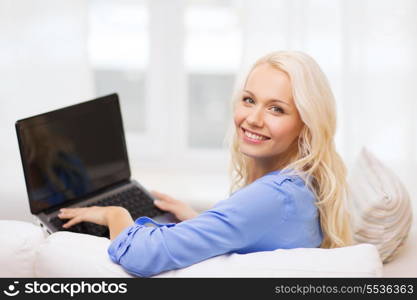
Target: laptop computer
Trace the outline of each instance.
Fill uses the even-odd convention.
[[[66,230],[108,237],[110,232],[107,227],[87,222],[83,222],[66,229],[61,226],[69,220],[57,218],[60,209],[69,207],[108,206],[113,205],[122,206],[129,210],[133,219],[143,216],[151,217],[161,222],[169,222],[173,220],[172,214],[165,213],[154,206],[152,195],[140,184],[135,180],[131,178],[131,174],[118,95],[113,94],[27,118],[19,120],[15,124],[30,207],[30,211],[38,222],[49,234],[61,230]]]

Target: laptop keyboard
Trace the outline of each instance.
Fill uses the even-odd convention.
[[[142,216],[146,216],[151,218],[163,213],[164,212],[154,206],[152,199],[137,187],[132,187],[124,191],[99,200],[84,207],[99,206],[122,206],[128,210],[134,220]],[[72,226],[69,228],[63,228],[62,225],[69,221],[66,219],[61,219],[57,217],[53,217],[50,221],[59,231],[68,231],[80,233],[85,233],[95,235],[101,237],[109,237],[109,232],[108,227],[88,222],[82,222]]]

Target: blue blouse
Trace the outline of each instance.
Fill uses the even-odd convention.
[[[285,174],[279,171],[273,171],[237,191],[227,199],[219,202],[212,208],[191,219],[179,223],[159,224],[147,217],[138,218],[133,225],[127,228],[116,237],[108,248],[108,252],[112,261],[119,264],[129,273],[143,277],[149,277],[168,270],[183,268],[212,257],[233,252],[242,254],[246,253],[279,249],[319,247],[323,237],[320,225],[318,212],[314,195],[299,176]]]

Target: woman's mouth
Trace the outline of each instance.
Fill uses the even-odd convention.
[[[268,140],[270,140],[270,138],[262,135],[257,134],[253,132],[247,130],[243,128],[241,128],[243,135],[243,140],[249,143],[255,144],[259,144],[264,142]]]

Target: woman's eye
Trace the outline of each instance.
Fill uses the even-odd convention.
[[[283,113],[284,113],[284,110],[281,108],[277,106],[273,106],[272,109],[274,112]]]
[[[254,100],[252,98],[248,97],[245,97],[241,100],[244,102],[249,103],[254,103]]]

